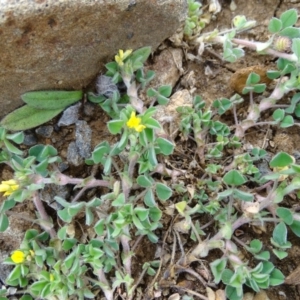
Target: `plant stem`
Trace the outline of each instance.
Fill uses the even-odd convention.
[[[33,201],[35,206],[38,211],[39,215],[40,215],[41,219],[47,223],[49,223],[53,226],[53,223],[52,223],[50,218],[47,213],[41,200],[37,191],[33,193]],[[49,234],[52,239],[56,237],[56,232],[53,227],[51,227],[44,225],[43,222],[39,225],[41,225],[45,231],[49,233]]]
[[[104,284],[107,287],[105,287],[102,285],[100,285],[100,287],[105,295],[106,299],[108,300],[112,300],[114,299],[113,294],[113,290],[111,289],[109,284],[106,278],[104,271],[101,269],[97,271],[97,274],[100,282]]]
[[[293,54],[289,54],[282,52],[277,51],[270,48],[266,48],[268,49],[264,49],[263,52],[272,55],[276,57],[280,57],[288,60],[292,62],[297,62],[297,57]],[[257,51],[257,46],[263,44],[263,43],[258,42],[254,42],[246,40],[234,38],[231,41],[236,44],[248,47],[248,48],[253,49]]]

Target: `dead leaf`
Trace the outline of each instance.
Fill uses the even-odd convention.
[[[252,293],[247,292],[249,293],[245,293],[243,297],[243,300],[253,300],[254,296],[254,294]]]
[[[285,284],[293,285],[297,285],[300,284],[300,264],[292,273],[287,276],[285,280]]]
[[[215,293],[216,297],[215,300],[226,300],[226,294],[224,290],[219,289],[219,291],[218,289]]]
[[[207,287],[206,288],[208,300],[216,300],[215,293],[211,288]]]
[[[265,291],[261,291],[259,292],[254,296],[253,300],[270,300],[266,292]]]

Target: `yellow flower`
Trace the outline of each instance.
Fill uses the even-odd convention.
[[[133,128],[134,129],[138,132],[144,131],[143,130],[147,127],[141,124],[141,119],[140,117],[136,117],[136,113],[134,112],[132,112],[130,118],[127,122],[126,124],[129,128]]]
[[[4,195],[4,196],[8,196],[10,195],[20,187],[14,179],[12,179],[7,181],[2,181],[0,185],[0,192],[5,192]]]
[[[50,274],[49,279],[51,282],[54,281],[54,275],[52,274]]]
[[[132,52],[131,48],[130,50],[126,50],[124,54],[124,51],[123,50],[119,50],[119,54],[115,56],[115,60],[119,66],[123,66],[124,65],[124,61]]]
[[[13,252],[11,256],[12,261],[17,264],[22,263],[24,262],[25,258],[25,254],[24,252],[20,250],[17,250]]]

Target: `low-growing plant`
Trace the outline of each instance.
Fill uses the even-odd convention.
[[[16,146],[24,140],[23,132],[8,134],[8,130],[27,129],[23,126],[28,114],[18,123],[19,112],[14,112],[1,122],[0,135],[0,162],[10,167],[14,173],[14,177],[1,183],[0,190],[6,197],[0,208],[0,230],[5,231],[9,225],[9,216],[17,214],[11,209],[23,201],[33,201],[38,216],[34,221],[42,230],[31,229],[26,232],[22,244],[4,262],[15,266],[5,282],[10,288],[0,290],[1,299],[17,293],[22,295],[21,299],[66,299],[76,295],[77,299],[92,298],[101,291],[107,299],[114,299],[118,292],[125,299],[134,299],[136,290],[146,274],[154,277],[146,292],[159,288],[162,259],[143,262],[139,276],[133,273],[133,259],[136,248],[143,238],[147,238],[153,243],[161,242],[164,248],[165,239],[160,236],[160,227],[169,234],[162,221],[163,214],[172,215],[173,249],[170,265],[163,277],[187,272],[207,286],[211,285],[190,267],[205,257],[209,260],[209,250],[218,249],[221,256],[208,262],[215,284],[224,283],[227,299],[242,300],[245,286],[257,291],[284,283],[284,275],[270,260],[271,252],[279,259],[285,259],[292,245],[288,238],[289,230],[300,238],[300,214],[284,205],[284,197],[292,194],[299,195],[300,183],[300,166],[291,154],[279,152],[272,156],[260,147],[249,149],[243,146],[246,131],[255,126],[278,126],[282,128],[297,126],[300,94],[296,92],[288,104],[278,106],[277,102],[286,94],[299,88],[300,31],[295,27],[297,16],[296,10],[290,10],[270,21],[269,28],[272,37],[265,43],[236,39],[236,34],[254,25],[241,15],[234,18],[232,29],[224,33],[215,31],[192,39],[202,46],[212,42],[222,42],[224,59],[232,62],[245,54],[239,45],[256,49],[262,53],[276,55],[278,69],[268,72],[269,77],[277,80],[274,90],[267,95],[266,86],[260,83],[259,74],[250,74],[241,95],[236,94],[229,98],[216,99],[210,106],[199,96],[194,96],[193,107],[178,107],[180,138],[194,143],[196,155],[190,166],[199,166],[192,185],[184,182],[180,175],[188,175],[191,169],[172,168],[166,163],[177,145],[155,118],[156,104],[167,105],[172,92],[171,86],[146,87],[155,75],[152,70],[145,71],[144,65],[152,50],[148,47],[135,50],[119,51],[113,62],[108,63],[106,77],[98,80],[96,93],[87,93],[88,100],[99,105],[111,118],[107,125],[109,132],[117,137],[114,142],[103,141],[96,146],[86,164],[100,166],[102,178],[74,178],[58,171],[57,165],[61,160],[56,149],[49,145],[35,145],[29,149],[27,155]],[[54,114],[81,99],[81,92],[47,92],[29,92],[23,96],[27,109]],[[78,191],[73,199],[54,198],[60,208],[57,212],[57,221],[49,216],[39,193],[48,184],[73,185]],[[260,239],[254,238],[247,244],[233,234],[245,224],[251,226],[265,226],[266,222],[273,225],[269,248],[265,247]],[[190,15],[185,30],[185,35],[197,35],[202,26],[200,4],[189,0]],[[93,229],[87,241],[79,240],[74,227],[78,217],[84,216],[85,226]],[[245,97],[249,97],[249,109],[246,118],[239,121],[236,111],[238,105],[244,104]],[[180,233],[187,234],[194,243],[193,249],[184,249]],[[85,191],[91,187],[102,191],[100,197],[87,198]],[[262,112],[268,109],[272,112],[272,120],[262,121]],[[226,124],[221,118],[225,114],[232,114],[234,123]],[[175,255],[177,243],[182,253],[177,261]],[[122,82],[127,92],[121,92],[116,86]],[[204,298],[195,292],[184,288],[184,292]],[[144,90],[148,101],[141,100],[140,92]],[[264,98],[258,102],[255,95],[263,93]],[[291,46],[289,54],[285,52],[287,45]],[[250,261],[243,258],[245,251]],[[29,125],[37,126],[41,121]]]

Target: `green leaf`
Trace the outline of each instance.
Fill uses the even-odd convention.
[[[256,74],[258,73],[252,72],[251,72],[248,77],[246,82],[246,86],[250,86],[254,84],[257,84],[260,80],[260,75]]]
[[[268,27],[268,28],[271,33],[275,33],[279,32],[282,28],[282,21],[280,19],[273,17],[270,21]]]
[[[171,197],[172,193],[172,189],[165,185],[161,183],[157,183],[156,186],[156,193],[159,199],[159,200],[164,201],[168,200]]]
[[[154,194],[153,196],[153,191],[150,189],[148,189],[146,193],[144,198],[144,202],[147,206],[151,208],[151,207],[155,207],[157,205],[155,201]]]
[[[262,248],[262,242],[260,240],[256,239],[255,239],[251,241],[250,244],[251,252],[254,253],[258,253]]]
[[[30,289],[35,297],[36,296],[41,295],[42,291],[48,283],[48,281],[38,281],[36,282],[35,282],[31,285]]]
[[[14,143],[19,144],[23,143],[24,139],[24,133],[22,132],[16,132],[18,133],[8,134],[7,133],[6,138],[13,141]]]
[[[266,84],[262,83],[264,84],[257,84],[254,86],[254,90],[252,90],[256,93],[262,93],[264,92],[266,88]]]
[[[142,124],[146,126],[148,128],[156,129],[160,129],[161,128],[160,123],[156,120],[152,118],[147,118],[144,122],[144,118],[142,116]]]
[[[279,259],[281,260],[287,257],[288,255],[289,254],[285,251],[274,249],[273,248],[273,252],[278,258]]]
[[[254,197],[252,194],[247,192],[236,189],[234,189],[233,192],[233,197],[240,200],[245,201],[253,201]]]
[[[293,215],[290,209],[282,207],[278,207],[276,210],[276,212],[277,216],[283,220],[287,225],[291,225],[293,222]]]
[[[138,175],[137,182],[141,187],[146,187],[144,188],[151,187],[153,183],[153,182],[152,178],[149,176],[144,175],[140,175],[139,177]]]
[[[119,207],[124,205],[125,203],[125,197],[124,193],[122,193],[118,195],[117,198],[110,204],[113,206]]]
[[[28,92],[22,95],[21,97],[24,102],[28,104],[28,106],[38,109],[46,110],[63,109],[77,102],[81,99],[83,95],[83,91],[35,91],[31,92]]]
[[[22,155],[23,152],[16,147],[10,142],[6,139],[4,139],[4,143],[8,151],[10,152],[18,155]]]
[[[164,138],[159,137],[159,138],[156,139],[156,141],[160,149],[161,153],[163,153],[165,155],[169,155],[173,153],[174,148],[174,144],[170,141]]]
[[[296,236],[300,237],[300,221],[298,221],[294,220],[292,224],[289,226],[293,232]]]
[[[281,74],[280,71],[270,70],[268,71],[267,72],[267,77],[271,79],[277,79],[280,75]]]
[[[29,295],[24,295],[19,299],[22,300],[33,300],[33,298]],[[0,299],[1,300],[1,297]]]
[[[211,263],[210,262],[210,267],[214,276],[214,281],[217,285],[221,280],[222,278],[222,274],[225,269],[225,268],[227,264],[227,259],[223,258],[221,259],[217,259]]]
[[[294,120],[292,116],[288,115],[287,117],[286,115],[280,124],[281,129],[282,128],[286,128],[290,127],[294,125]]]
[[[159,87],[158,90],[159,94],[167,98],[171,95],[172,90],[172,86],[170,85],[163,85]]]
[[[68,223],[72,221],[72,217],[68,212],[67,208],[64,208],[64,209],[57,212],[58,215],[63,221]]]
[[[280,122],[284,117],[285,113],[283,109],[277,109],[273,112],[272,116],[273,118],[276,122]]]
[[[273,231],[273,235],[272,235],[275,242],[281,246],[285,245],[287,242],[287,228],[285,224],[286,223],[280,222],[281,223],[277,224]]]
[[[157,96],[158,92],[154,89],[152,88],[148,88],[147,91],[147,96],[149,97],[153,97]]]
[[[288,37],[290,39],[299,38],[300,36],[300,29],[298,28],[292,27],[288,27],[284,29],[278,34],[281,36]]]
[[[230,185],[237,186],[244,184],[246,181],[244,177],[239,171],[235,170],[230,170],[228,173],[227,172],[223,178],[223,180],[226,184]]]
[[[124,121],[122,120],[112,120],[107,123],[108,129],[109,130],[111,134],[116,134],[120,133],[122,129],[124,126]]]
[[[132,64],[136,64],[136,62],[141,62],[139,63],[144,64],[145,62],[148,58],[151,53],[151,47],[144,47],[134,51],[130,56],[129,58],[132,62]],[[135,72],[138,69],[134,69]]]
[[[161,220],[162,214],[161,210],[157,207],[151,207],[149,210],[149,215],[152,221],[155,222],[159,222],[160,218]]]
[[[61,240],[64,240],[67,236],[67,232],[68,226],[64,226],[60,228],[57,233],[57,237]]]
[[[164,105],[168,104],[169,100],[169,98],[159,95],[158,94],[157,101],[159,105]]]
[[[277,167],[278,168],[282,168],[288,166],[294,162],[291,156],[288,154],[284,152],[279,152],[274,156],[270,162],[270,167],[273,168]]]
[[[94,229],[97,235],[102,236],[104,232],[105,219],[101,219],[94,225]]]
[[[295,25],[297,21],[298,17],[298,14],[296,9],[290,9],[284,12],[280,15],[280,19],[282,23],[282,28],[286,28],[286,27]]]
[[[270,285],[273,286],[281,285],[284,281],[284,277],[283,273],[279,270],[278,269],[274,269],[270,275]]]
[[[0,125],[9,130],[16,131],[21,130],[25,130],[36,127],[47,122],[56,116],[63,111],[63,108],[56,109],[52,110],[41,110],[25,105],[9,114],[1,120]]]
[[[0,232],[4,232],[8,227],[9,226],[9,222],[8,217],[4,214],[0,214]]]
[[[149,209],[147,209],[143,207],[136,207],[134,210],[134,211],[138,217],[141,221],[145,221],[148,218],[149,214]]]
[[[110,146],[109,145],[107,141],[103,142],[95,148],[95,149],[92,154],[92,157],[95,163],[97,164],[101,162],[102,163],[104,162],[106,158],[105,154],[108,154],[110,150]]]
[[[298,61],[300,61],[300,38],[294,38],[292,41],[292,50],[297,57]]]

